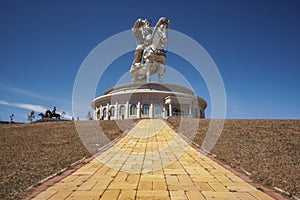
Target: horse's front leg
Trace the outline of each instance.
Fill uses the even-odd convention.
[[[147,71],[146,73],[147,81],[149,84],[151,77],[151,73],[150,72],[151,68],[151,64],[149,60],[147,58],[146,64],[145,62]]]
[[[163,82],[163,75],[165,72],[165,68],[163,64],[160,64],[158,70],[158,78],[159,82]]]
[[[158,78],[159,82],[163,82],[163,74],[158,74]]]
[[[130,70],[130,74],[132,78],[132,82],[137,82],[137,70],[134,65],[132,65]]]

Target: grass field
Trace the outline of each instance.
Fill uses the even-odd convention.
[[[136,121],[123,120],[119,121],[101,121],[97,122],[93,121],[80,122],[82,130],[89,130],[85,137],[80,139],[73,121],[50,122],[23,124],[0,124],[0,199],[21,199],[27,194],[26,189],[31,186],[50,175],[64,168],[69,167],[74,162],[97,152],[99,148],[120,135],[125,131],[133,127]],[[276,187],[283,189],[296,196],[300,197],[300,120],[226,120],[224,128],[218,142],[211,152],[217,155],[218,159],[241,172],[247,172],[251,174],[250,178],[257,182],[271,188]],[[199,122],[194,119],[188,119],[170,118],[166,121],[176,130],[179,131],[201,146],[209,125],[210,120],[202,118]],[[92,123],[99,123],[106,136],[93,132],[90,128]],[[196,122],[198,126],[195,134],[191,128]],[[83,139],[89,150],[89,152],[82,143]]]
[[[82,143],[73,121],[64,121],[22,124],[0,124],[0,199],[21,199],[26,193],[26,189],[31,186],[62,169],[70,167],[71,164],[84,157],[88,157],[111,140],[122,134],[124,130],[129,129],[134,126],[134,121],[124,120],[117,123],[114,121],[98,121],[106,136],[89,131],[84,139],[88,142],[88,151]],[[88,130],[94,121],[79,122],[82,128]]]
[[[225,120],[223,130],[216,145],[212,150],[212,153],[215,154],[217,159],[229,165],[233,168],[243,173],[247,173],[254,182],[259,183],[267,187],[272,188],[276,187],[284,190],[290,193],[290,196],[294,195],[300,197],[300,120]],[[167,121],[172,125],[175,130],[180,131],[201,147],[209,126],[210,120],[206,119],[187,119],[169,118]],[[194,127],[198,123],[197,134],[192,131],[190,127]]]

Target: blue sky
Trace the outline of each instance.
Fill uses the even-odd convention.
[[[300,36],[300,1],[271,0],[243,1],[152,1],[147,4],[143,1],[31,1],[0,0],[0,64],[1,68],[0,79],[0,120],[9,120],[10,114],[14,113],[16,121],[27,121],[26,116],[33,108],[37,113],[56,106],[58,112],[64,111],[72,116],[72,98],[73,86],[77,72],[87,55],[101,42],[114,35],[131,28],[137,18],[148,18],[155,22],[162,16],[168,17],[171,21],[171,29],[181,32],[192,38],[202,45],[217,65],[224,82],[227,98],[227,118],[257,118],[300,119],[300,95],[299,91],[300,85]],[[189,81],[197,94],[208,101],[207,117],[210,117],[210,96],[205,84],[200,75],[196,73],[186,60],[170,53],[166,64],[171,68],[177,71]],[[129,71],[133,56],[133,52],[122,56],[113,62],[100,80],[96,95],[101,95],[104,90],[115,85],[124,74]],[[173,45],[171,40],[168,45]]]

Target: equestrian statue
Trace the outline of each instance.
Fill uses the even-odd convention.
[[[151,20],[147,19],[143,20],[139,18],[135,23],[132,29],[132,34],[136,37],[137,43],[136,52],[135,50],[134,60],[131,67],[130,72],[132,79],[132,83],[141,82],[150,82],[151,76],[157,73],[159,82],[162,82],[165,71],[166,53],[168,52],[164,48],[168,41],[168,29],[170,24],[170,20],[165,17],[161,17],[158,21],[156,25],[152,31],[151,24]]]
[[[47,118],[51,118],[60,119],[61,115],[57,113],[56,112],[56,107],[55,105],[52,111],[48,110],[45,111],[45,115],[44,113],[37,114],[40,116],[41,116],[42,119]]]

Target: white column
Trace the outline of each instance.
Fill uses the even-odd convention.
[[[169,104],[169,115],[171,118],[172,114],[172,106],[170,102]]]
[[[154,118],[153,105],[153,103],[150,104],[149,112],[149,116],[150,118]]]
[[[141,118],[141,109],[140,106],[141,108],[140,100],[137,105],[137,118]]]
[[[129,103],[127,100],[126,104],[125,115],[125,119],[128,119],[129,117]]]
[[[192,111],[192,117],[195,118],[196,117],[195,114],[195,109],[194,100],[191,105],[192,106],[191,110],[192,109],[191,113]]]
[[[96,120],[97,120],[97,114],[96,116],[97,112],[97,107],[95,106],[93,114],[93,119]]]
[[[108,116],[109,108],[109,103],[107,103],[106,110],[106,120],[108,120]]]
[[[103,111],[103,107],[104,106],[100,105],[100,119],[102,119]]]
[[[119,119],[119,109],[118,102],[116,102],[115,107],[115,119]]]

